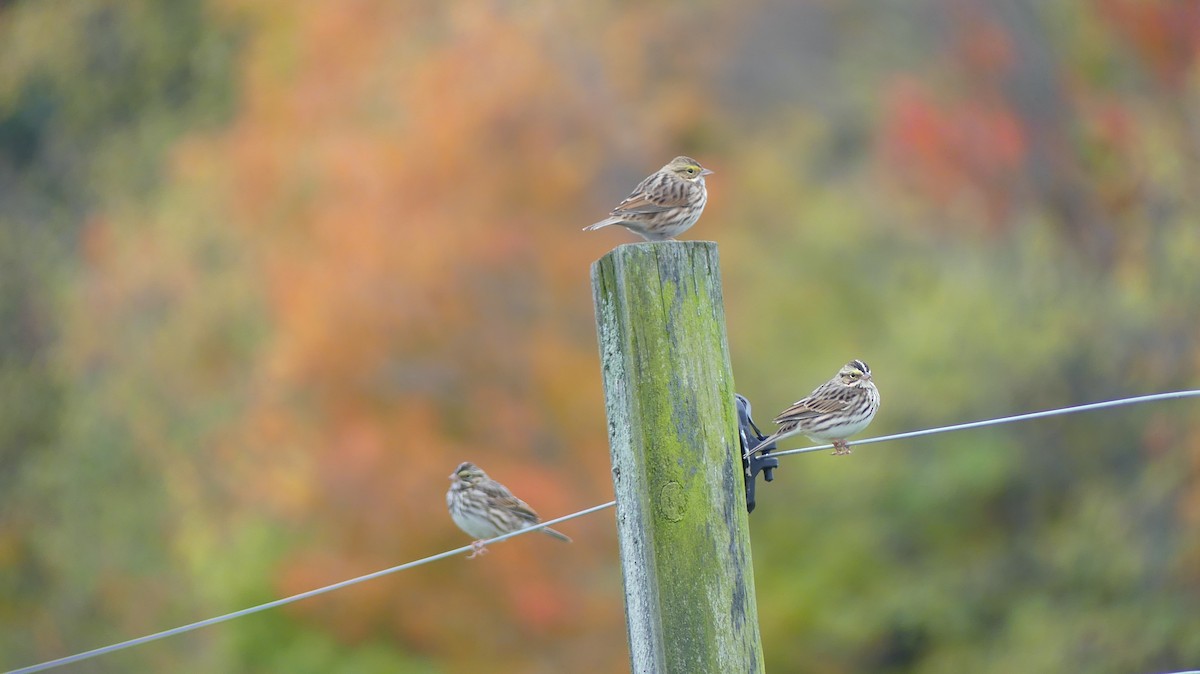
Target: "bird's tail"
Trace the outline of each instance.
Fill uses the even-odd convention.
[[[598,222],[583,228],[583,231],[592,231],[614,224],[616,224],[620,221],[612,217]]]
[[[786,434],[778,431],[766,437],[760,441],[746,452],[745,457],[747,458],[757,452],[765,449],[770,446],[771,443],[775,442]]]
[[[762,440],[748,451],[746,451],[746,456],[749,456],[761,449],[767,449],[774,441],[779,439],[779,433],[773,433],[762,439]]]
[[[553,529],[548,527],[541,529],[542,532],[564,542],[572,542],[572,539],[564,534]]]

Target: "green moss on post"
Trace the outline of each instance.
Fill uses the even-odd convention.
[[[738,458],[733,380],[729,359],[716,244],[706,242],[665,242],[623,245],[593,264],[592,277],[605,390],[632,665],[634,673],[763,672],[741,466]]]

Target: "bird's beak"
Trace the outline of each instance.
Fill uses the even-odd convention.
[[[447,477],[450,479],[455,479],[456,475],[457,474],[453,472]]]
[[[699,176],[703,176],[708,175],[714,173],[712,170],[706,168],[702,168]]]

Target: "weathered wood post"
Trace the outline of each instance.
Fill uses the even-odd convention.
[[[764,672],[755,599],[742,469],[739,457],[733,382],[728,350],[716,244],[709,242],[671,242],[622,245],[592,265],[592,276],[607,412],[633,673],[751,674]]]

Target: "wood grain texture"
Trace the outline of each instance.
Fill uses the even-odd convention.
[[[605,392],[632,665],[634,673],[715,672],[764,672],[756,611],[744,489],[737,442],[733,380],[728,352],[717,248],[712,242],[666,242],[621,245],[591,266]]]

